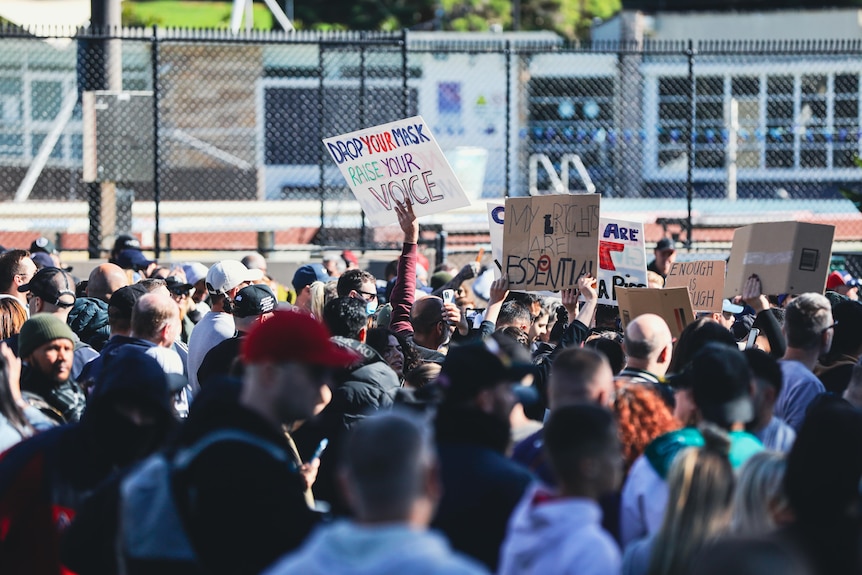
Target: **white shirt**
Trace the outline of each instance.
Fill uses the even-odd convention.
[[[621,500],[620,535],[622,544],[624,549],[632,542],[657,532],[662,523],[669,495],[667,483],[661,478],[645,456],[641,455],[635,461],[630,470],[622,491]]]
[[[579,498],[548,498],[541,495],[547,488],[535,485],[527,491],[510,518],[506,537],[501,548],[498,575],[560,574],[583,575],[619,575],[621,571],[621,557],[619,548],[611,536],[601,527],[602,511],[596,501]]]
[[[197,373],[208,351],[221,342],[234,336],[236,330],[233,316],[228,313],[209,311],[196,325],[189,339],[188,352],[188,379],[193,388],[198,387]]]

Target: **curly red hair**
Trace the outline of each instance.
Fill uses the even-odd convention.
[[[626,472],[651,441],[662,434],[681,428],[681,422],[675,418],[656,390],[646,385],[618,382],[613,409],[617,416]]]

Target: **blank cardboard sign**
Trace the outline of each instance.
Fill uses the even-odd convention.
[[[684,287],[667,288],[663,289],[647,288],[628,288],[618,287],[616,291],[620,311],[620,315],[624,328],[633,319],[640,315],[647,313],[654,313],[664,319],[674,337],[679,337],[684,328],[694,320],[694,316],[688,289]]]
[[[760,223],[739,228],[735,231],[723,296],[730,299],[741,293],[745,282],[753,273],[761,279],[762,292],[767,295],[775,295],[787,293],[823,292],[828,274],[835,226],[791,221]]]

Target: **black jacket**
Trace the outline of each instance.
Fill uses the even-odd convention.
[[[533,477],[525,468],[506,458],[503,453],[508,444],[510,431],[508,424],[478,410],[461,408],[439,410],[435,424],[443,487],[443,496],[432,525],[445,533],[455,549],[467,554],[486,565],[492,572],[496,571],[500,546],[505,536],[508,519]]]

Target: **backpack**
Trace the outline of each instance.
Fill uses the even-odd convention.
[[[284,450],[270,442],[250,433],[232,429],[222,429],[206,435],[194,444],[173,454],[162,452],[148,457],[121,481],[119,493],[119,546],[121,563],[133,562],[179,562],[193,564],[198,564],[197,555],[186,528],[188,514],[192,496],[190,489],[179,489],[177,478],[208,448],[224,442],[239,442],[264,451],[274,459],[296,468]]]

